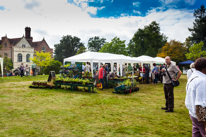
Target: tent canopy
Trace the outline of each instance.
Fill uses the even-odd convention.
[[[107,63],[111,63],[111,65],[112,63],[111,68],[113,72],[113,63],[117,63],[117,66],[120,66],[120,71],[122,77],[122,69],[123,63],[131,63],[133,66],[133,63],[139,63],[142,61],[131,57],[130,57],[122,55],[116,54],[107,53],[93,52],[87,51],[89,52],[85,52],[71,57],[67,58],[64,59],[64,64],[67,61],[86,62],[90,62],[91,64],[91,71],[93,72],[93,62],[98,62],[98,68],[100,68],[100,62]],[[119,70],[119,69],[117,69],[117,73]],[[93,77],[93,73],[92,74]]]
[[[92,61],[93,62],[108,62],[106,63],[115,62],[119,62],[136,63],[141,62],[140,60],[132,58],[127,56],[115,54],[107,53],[93,52],[87,51],[89,52],[85,52],[71,57],[67,58],[64,59],[64,64],[67,61],[73,61],[88,62]]]
[[[68,61],[69,62],[73,61],[78,62],[90,62],[91,64],[91,69],[93,72],[93,62],[98,62],[98,68],[100,68],[100,62],[105,63],[111,63],[111,69],[113,72],[113,64],[116,63],[117,63],[117,66],[120,66],[120,70],[122,76],[122,65],[125,63],[131,63],[132,66],[134,62],[135,63],[141,63],[141,64],[145,63],[149,63],[152,70],[153,66],[152,63],[165,63],[165,59],[160,57],[155,57],[155,58],[148,56],[144,55],[137,57],[132,57],[116,54],[106,53],[96,52],[92,52],[88,51],[74,56],[69,57],[64,59],[64,63]],[[172,64],[173,62],[176,66],[176,62],[172,61]],[[119,69],[117,70],[118,72],[119,70]],[[92,74],[93,76],[93,73]]]
[[[187,61],[181,62],[180,61],[179,65],[191,65],[189,64],[194,63],[194,61],[188,60]]]
[[[1,67],[2,79],[3,77],[3,58],[0,58],[0,63]]]

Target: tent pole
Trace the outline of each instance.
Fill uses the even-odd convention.
[[[98,63],[98,71],[100,68],[100,60]]]
[[[120,64],[121,63],[117,62],[117,74],[119,77],[119,68]]]
[[[93,61],[91,59],[91,68],[92,78],[94,74],[93,73]]]
[[[120,65],[120,76],[122,76],[122,72],[123,68],[122,70],[123,66],[122,67],[123,64],[121,60]]]
[[[113,70],[114,66],[114,62],[112,60],[111,65],[111,72],[115,71]]]

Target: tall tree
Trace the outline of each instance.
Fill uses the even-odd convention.
[[[128,49],[130,57],[131,56],[135,56],[133,57],[139,56],[145,54],[143,55],[148,55],[154,57],[155,57],[158,52],[159,49],[162,48],[167,41],[167,37],[163,34],[160,33],[160,28],[159,24],[154,21],[152,23],[147,26],[144,27],[144,29],[138,29],[138,31],[136,32],[128,45]]]
[[[68,36],[63,36],[62,39],[61,39],[59,44],[54,45],[55,49],[54,52],[55,56],[54,57],[55,59],[61,61],[59,62],[63,62],[63,59],[74,55],[76,54],[80,47],[84,46],[85,45],[81,42],[80,41],[81,39],[75,36],[72,37],[71,35],[66,35]]]
[[[186,58],[185,54],[187,53],[187,49],[181,42],[173,40],[170,40],[172,41],[166,43],[165,46],[164,46],[160,49],[158,54],[157,55],[158,57],[162,57],[165,58],[166,56],[170,56],[172,60],[177,62],[178,63],[182,61],[186,60]]]
[[[83,46],[81,46],[77,52],[76,55],[81,53],[86,52],[86,48]]]
[[[192,40],[191,42],[191,37],[190,37],[186,38],[186,39],[184,43],[185,47],[187,48],[187,52],[189,52],[190,47],[194,46],[193,45]]]
[[[97,52],[101,49],[106,42],[106,39],[105,38],[101,38],[98,36],[97,36],[90,38],[88,41],[88,48],[90,51]]]
[[[204,44],[205,43],[201,42],[197,44],[193,44],[193,45],[191,48],[190,46],[189,53],[186,54],[187,59],[191,59],[195,60],[200,57],[206,57],[206,51],[203,51],[202,49],[204,45]]]
[[[112,39],[110,43],[108,42],[104,44],[104,45],[99,52],[111,53],[115,54],[119,54],[128,55],[127,48],[126,50],[125,40],[119,40],[121,39],[116,37]]]
[[[192,37],[191,35],[191,41],[194,43],[200,43],[201,41],[205,42],[204,46],[204,50],[206,50],[206,9],[204,5],[201,6],[201,7],[194,11],[195,22],[193,22],[193,28],[188,28],[191,33]]]
[[[53,60],[52,55],[50,52],[46,52],[40,51],[42,52],[36,51],[35,52],[35,56],[32,58],[29,59],[36,64],[36,65],[40,67],[40,71],[42,71],[42,67],[46,67],[50,65],[52,60]]]

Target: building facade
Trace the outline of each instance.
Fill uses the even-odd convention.
[[[32,63],[29,59],[34,57],[35,50],[36,51],[50,52],[53,56],[53,49],[51,49],[47,43],[44,38],[40,41],[33,42],[33,37],[31,37],[31,28],[27,27],[25,29],[25,36],[24,36],[20,38],[9,38],[6,36],[1,38],[0,43],[0,45],[3,45],[2,49],[0,50],[0,54],[3,58],[6,56],[12,60],[13,64],[13,68],[15,68],[19,67],[22,62],[24,65],[28,64],[30,68]]]

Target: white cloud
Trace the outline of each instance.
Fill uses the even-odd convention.
[[[139,11],[133,10],[133,13],[137,13],[137,14],[141,15],[141,12]]]
[[[197,1],[195,0],[158,0],[164,4],[168,5],[169,4],[175,4],[180,1],[184,1],[185,3],[191,5],[195,5],[193,4]]]
[[[185,3],[192,5],[195,5],[193,4],[197,1],[195,0],[185,0]]]
[[[169,4],[173,3],[174,4],[180,1],[181,0],[158,0],[160,1],[164,4]]]
[[[134,1],[133,6],[138,7],[139,7],[141,3],[139,2],[135,2]]]
[[[138,29],[150,24],[153,20],[160,24],[162,34],[163,32],[169,39],[175,39],[184,42],[185,38],[189,36],[190,32],[188,31],[188,27],[192,27],[194,19],[192,12],[176,10],[175,9],[164,11],[166,12],[154,10],[150,11],[148,15],[144,17],[132,16],[123,16],[119,18],[91,18],[88,12],[96,15],[96,9],[93,9],[86,4],[84,11],[81,8],[69,3],[65,0],[44,0],[42,1],[38,0],[39,6],[29,10],[25,8],[25,2],[21,0],[0,0],[1,3],[7,10],[0,11],[0,16],[2,20],[0,28],[0,37],[5,36],[6,33],[9,38],[23,37],[24,32],[24,28],[27,26],[31,27],[31,34],[35,41],[43,40],[43,36],[52,49],[55,43],[56,45],[63,35],[70,35],[79,37],[83,43],[87,46],[88,38],[96,36],[105,37],[109,41],[116,36],[123,40],[127,40],[126,42],[128,43]]]

